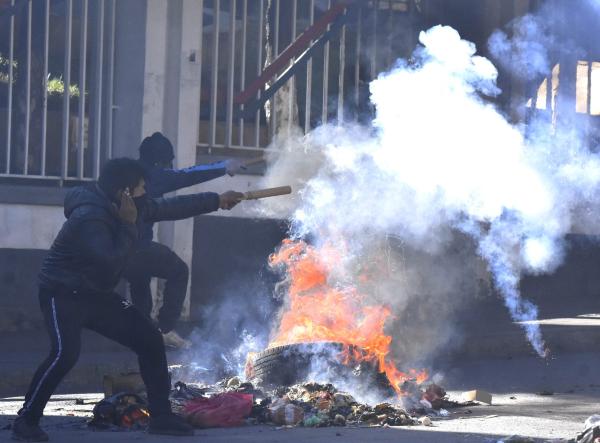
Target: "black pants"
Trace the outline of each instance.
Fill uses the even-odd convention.
[[[23,408],[19,413],[36,422],[42,415],[45,406],[57,386],[78,360],[82,327],[90,329],[131,349],[137,354],[141,374],[147,389],[150,413],[158,415],[171,412],[168,398],[170,386],[167,364],[162,336],[159,331],[146,316],[142,315],[132,304],[115,294],[84,294],[62,289],[53,290],[44,288],[39,293],[40,304],[51,341],[51,350],[47,358],[36,371],[26,396]]]
[[[152,278],[157,277],[166,280],[163,303],[158,316],[159,326],[164,333],[173,329],[180,315],[187,291],[189,272],[186,263],[182,260],[169,248],[156,242],[152,242],[139,248],[129,260],[123,276],[130,282],[130,292],[132,301],[143,314],[150,316],[152,309],[152,294],[150,284]]]

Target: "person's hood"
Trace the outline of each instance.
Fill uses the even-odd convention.
[[[74,188],[67,193],[64,204],[64,212],[66,219],[78,208],[82,206],[94,206],[104,209],[109,214],[115,214],[116,209],[110,200],[98,186],[97,186],[96,182],[88,185]]]

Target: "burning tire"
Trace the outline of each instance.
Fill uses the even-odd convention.
[[[393,390],[385,374],[380,371],[377,363],[366,361],[344,361],[343,354],[344,344],[332,342],[319,342],[317,343],[304,343],[284,345],[267,349],[255,355],[249,369],[248,377],[257,384],[267,387],[289,386],[306,381],[310,378],[317,377],[319,381],[336,382],[341,378],[359,380],[391,394]],[[354,353],[359,348],[351,347],[350,354]]]

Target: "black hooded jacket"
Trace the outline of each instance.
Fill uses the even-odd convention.
[[[138,240],[138,230],[135,225],[122,222],[118,215],[117,208],[95,183],[87,186],[75,188],[68,193],[65,199],[64,209],[66,220],[43,263],[39,276],[40,284],[46,287],[60,286],[69,290],[90,293],[102,293],[111,292],[117,284],[129,256]],[[141,201],[135,201],[138,208],[138,225],[149,221],[178,220],[214,211],[219,208],[219,195],[215,193],[200,193],[189,195],[156,199],[143,197]]]

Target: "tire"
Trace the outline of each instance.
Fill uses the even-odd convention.
[[[326,349],[334,349],[341,346],[331,343],[319,343],[318,346],[311,344],[296,344],[284,345],[271,348],[257,354],[254,361],[253,368],[253,379],[264,386],[289,386],[301,381],[309,375],[310,368],[312,359],[317,356],[319,348]]]
[[[323,380],[334,384],[339,377],[346,379],[350,377],[355,377],[358,383],[362,382],[372,384],[387,391],[392,388],[384,374],[380,373],[376,364],[368,363],[360,363],[361,369],[358,374],[354,363],[344,364],[339,357],[344,347],[341,343],[331,342],[320,342],[316,343],[304,343],[284,345],[266,349],[255,356],[253,364],[251,381],[257,385],[267,388],[293,385],[302,382],[311,381],[307,379],[315,369],[315,364],[323,365],[327,369],[325,374],[318,372],[319,377],[331,378]]]

